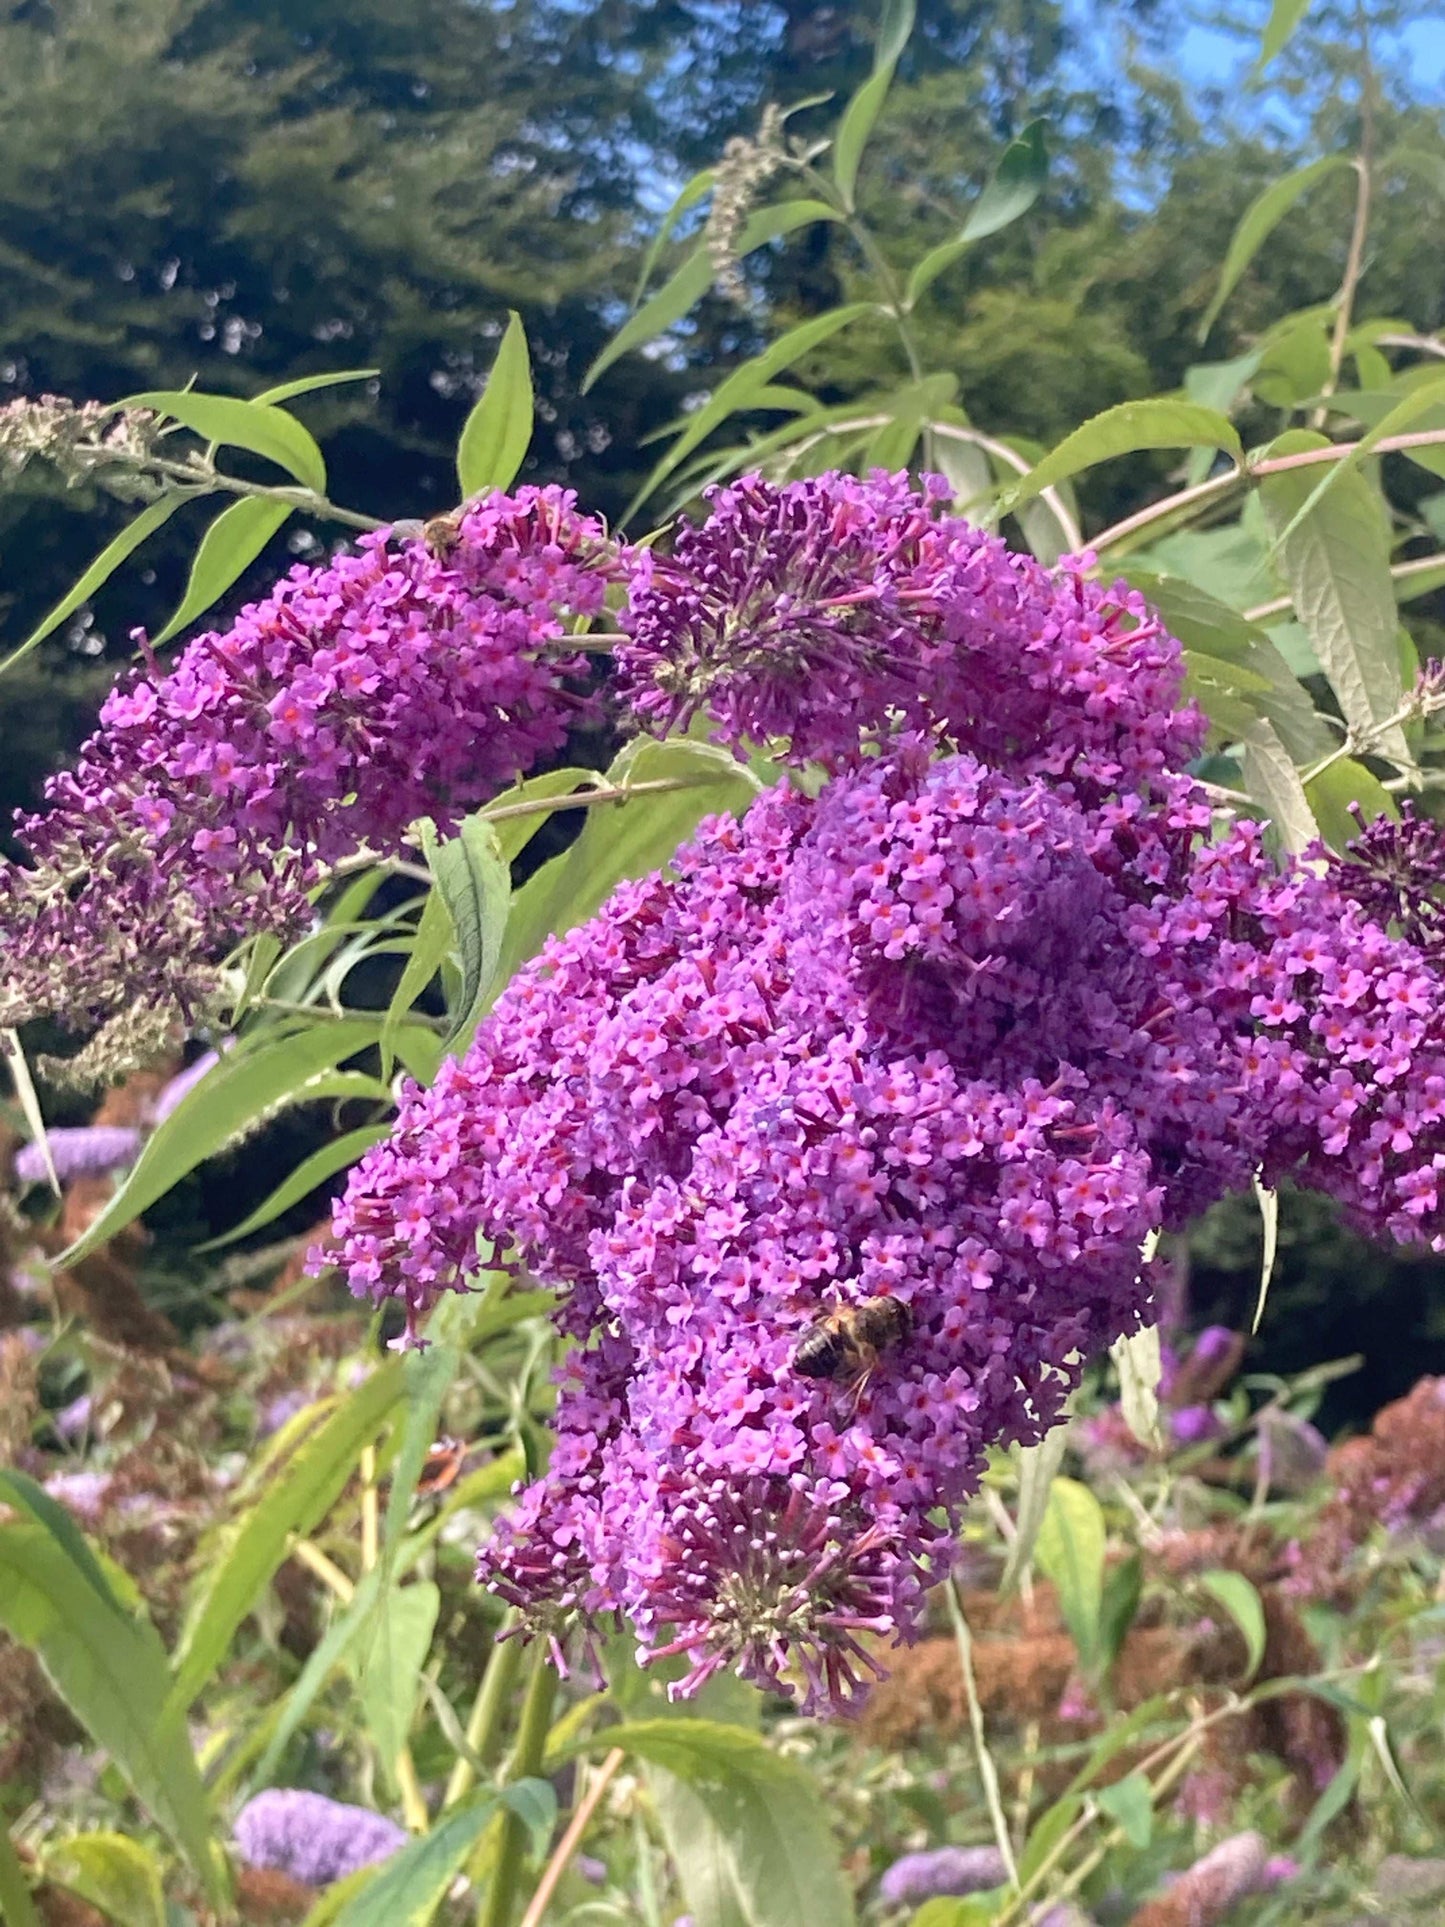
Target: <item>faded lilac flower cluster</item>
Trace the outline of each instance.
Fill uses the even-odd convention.
[[[1084,1357],[1138,1324],[1150,1302],[1139,1246],[1152,1227],[1180,1225],[1259,1169],[1329,1189],[1367,1226],[1438,1243],[1445,1239],[1442,1006],[1430,961],[1351,901],[1340,878],[1277,868],[1250,822],[1218,838],[1207,797],[1182,769],[1201,743],[1200,718],[1180,706],[1181,654],[1141,603],[1011,555],[896,479],[825,478],[780,489],[752,480],[718,496],[710,522],[635,572],[624,675],[635,708],[668,727],[705,702],[728,741],[776,737],[835,768],[815,801],[781,786],[737,820],[709,822],[666,874],[630,884],[511,983],[464,1060],[405,1101],[396,1133],[359,1166],[335,1220],[353,1290],[405,1301],[411,1337],[434,1299],[474,1270],[482,1241],[566,1292],[557,1319],[577,1344],[564,1371],[553,1460],[482,1552],[482,1577],[552,1637],[615,1613],[632,1621],[645,1657],[684,1656],[684,1693],[725,1663],[818,1706],[851,1700],[873,1667],[867,1636],[913,1632],[925,1588],[949,1568],[952,1512],[975,1487],[987,1446],[1047,1431]],[[845,1336],[880,1298],[906,1306],[871,1349]],[[800,1370],[799,1345],[831,1332],[831,1374]]]
[[[325,1887],[366,1866],[388,1858],[407,1842],[407,1832],[384,1816],[369,1809],[343,1803],[317,1793],[298,1789],[271,1789],[254,1796],[238,1813],[233,1830],[240,1858],[250,1866],[281,1872],[312,1887]]]
[[[298,567],[226,632],[198,636],[167,675],[154,665],[129,677],[109,697],[77,767],[50,780],[47,811],[19,824],[35,866],[0,872],[0,920],[8,955],[0,1024],[51,1011],[81,1025],[136,1002],[195,1008],[213,983],[213,968],[239,941],[263,928],[293,935],[308,915],[307,895],[327,866],[365,846],[392,852],[410,822],[427,814],[446,826],[563,743],[584,699],[572,687],[586,663],[566,642],[565,617],[594,615],[619,564],[598,523],[577,514],[571,495],[555,489],[526,489],[473,504],[443,547],[378,534],[321,567]]]

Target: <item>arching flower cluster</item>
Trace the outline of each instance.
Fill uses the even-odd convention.
[[[19,824],[35,866],[0,873],[0,925],[6,933],[7,968],[0,1023],[52,1010],[83,1026],[134,1002],[189,1007],[205,994],[216,962],[258,928],[289,935],[305,925],[306,895],[326,866],[367,846],[390,852],[411,820],[426,814],[447,825],[562,744],[583,700],[571,686],[586,664],[566,643],[564,617],[595,614],[619,563],[599,524],[578,514],[568,493],[531,488],[470,507],[444,549],[380,534],[322,567],[298,567],[223,633],[198,636],[167,675],[155,668],[131,675],[110,695],[77,767],[48,783],[48,810]]]
[[[1441,999],[1423,954],[1382,930],[1329,876],[1278,870],[1248,822],[1216,839],[1208,800],[1179,766],[1199,743],[1198,718],[1179,708],[1180,654],[1143,608],[999,551],[897,484],[826,479],[781,490],[746,483],[634,589],[632,632],[650,637],[652,689],[633,699],[668,724],[708,694],[733,740],[781,733],[836,767],[816,801],[779,787],[738,821],[711,821],[666,875],[631,884],[512,982],[465,1059],[406,1102],[395,1136],[367,1156],[336,1215],[353,1289],[404,1299],[412,1331],[438,1293],[464,1279],[485,1239],[564,1291],[558,1322],[578,1342],[563,1376],[554,1459],[482,1553],[482,1577],[549,1632],[624,1613],[650,1656],[686,1655],[688,1691],[725,1662],[776,1686],[801,1676],[808,1705],[847,1703],[869,1672],[868,1633],[913,1631],[925,1589],[950,1563],[950,1513],[976,1484],[986,1446],[1045,1432],[1083,1360],[1147,1313],[1139,1246],[1150,1228],[1178,1226],[1261,1168],[1330,1189],[1368,1227],[1441,1242]],[[888,608],[882,643],[857,613],[888,604],[895,558],[934,533],[939,547],[927,602]],[[908,648],[930,663],[909,694]],[[1035,626],[1009,628],[1023,599]]]
[[[826,475],[778,487],[754,477],[712,492],[706,524],[681,528],[669,554],[647,549],[634,560],[625,626],[631,638],[617,652],[621,691],[644,726],[665,734],[706,710],[721,741],[782,741],[789,760],[850,761],[864,740],[912,730],[995,765],[1110,788],[1137,786],[1163,768],[1181,768],[1201,747],[1203,719],[1179,707],[1179,648],[1136,592],[1087,581],[1088,556],[1067,560],[1054,572],[943,510],[952,489],[937,476],[914,490],[906,477]]]

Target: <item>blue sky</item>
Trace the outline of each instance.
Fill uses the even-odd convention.
[[[1179,44],[1180,70],[1191,80],[1201,83],[1225,81],[1253,56],[1243,41],[1194,24],[1187,28]],[[1414,23],[1401,37],[1401,47],[1407,52],[1422,91],[1445,92],[1445,13],[1438,19]]]

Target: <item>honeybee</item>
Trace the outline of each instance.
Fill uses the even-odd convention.
[[[803,1377],[831,1380],[849,1386],[855,1407],[883,1353],[907,1341],[914,1326],[908,1304],[890,1296],[878,1296],[861,1305],[841,1304],[826,1311],[804,1331],[794,1354],[794,1369]]]
[[[435,560],[446,562],[461,544],[461,508],[434,516],[422,525],[422,538]]]

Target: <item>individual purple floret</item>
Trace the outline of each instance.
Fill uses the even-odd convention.
[[[407,1832],[387,1818],[368,1809],[339,1802],[317,1793],[298,1789],[271,1789],[258,1794],[240,1810],[233,1829],[239,1856],[250,1866],[281,1872],[311,1887],[324,1887],[360,1869],[386,1859],[407,1843]]]
[[[142,1138],[140,1130],[125,1126],[93,1125],[50,1129],[46,1134],[57,1177],[63,1183],[83,1176],[101,1176],[130,1165],[138,1154]],[[13,1169],[16,1180],[27,1185],[49,1180],[40,1144],[33,1142],[21,1146],[14,1155]]]
[[[778,485],[754,475],[710,492],[707,522],[681,525],[669,552],[647,548],[635,558],[624,625],[631,639],[617,648],[622,693],[646,728],[665,734],[706,710],[720,739],[736,746],[781,738],[791,760],[851,761],[863,740],[916,728],[1001,768],[1113,788],[1189,762],[1201,746],[1204,719],[1179,705],[1179,650],[1141,596],[1121,584],[1108,589],[1084,579],[1085,556],[1052,570],[943,510],[952,488],[939,476],[914,487],[907,476],[876,472],[866,480],[835,473]]]
[[[917,1906],[936,1896],[962,1896],[989,1891],[1004,1884],[1009,1874],[1001,1852],[994,1846],[963,1847],[949,1846],[906,1854],[890,1866],[880,1878],[878,1896],[890,1906]]]
[[[333,863],[367,846],[392,853],[411,821],[425,814],[447,826],[563,743],[584,707],[574,687],[587,662],[567,641],[567,620],[595,614],[619,565],[599,523],[578,515],[569,492],[531,488],[472,504],[443,548],[379,533],[320,567],[297,567],[262,601],[246,607],[228,631],[197,636],[167,675],[153,663],[113,689],[77,766],[46,784],[47,811],[18,823],[34,867],[0,869],[0,932],[7,950],[0,1025],[55,1012],[78,1026],[138,1003],[190,1013],[206,1001],[218,962],[259,929],[290,936],[306,926],[309,892]]]

